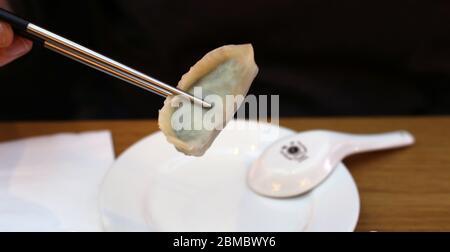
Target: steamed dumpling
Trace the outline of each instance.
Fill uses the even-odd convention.
[[[258,68],[255,62],[253,48],[251,44],[243,45],[230,45],[219,48],[209,53],[192,67],[188,73],[183,76],[177,87],[196,96],[202,95],[205,100],[213,104],[213,108],[209,109],[205,109],[198,105],[187,102],[184,98],[170,96],[165,100],[164,107],[160,110],[159,119],[159,124],[160,128],[167,138],[167,140],[175,146],[177,150],[188,155],[201,156],[206,152],[222,129],[233,116],[241,104],[242,100],[238,99],[231,103],[229,99],[230,95],[245,97],[252,83],[258,72]],[[180,125],[191,126],[189,127],[181,127]],[[201,94],[197,93],[201,87]]]

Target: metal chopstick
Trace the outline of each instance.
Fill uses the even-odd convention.
[[[195,103],[207,108],[211,108],[213,106],[207,102],[184,91],[178,89],[135,70],[129,67],[111,59],[80,45],[24,20],[9,12],[0,8],[0,19],[8,22],[17,30],[23,34],[41,44],[46,48],[98,70],[146,90],[165,97],[172,95],[180,95]]]
[[[55,52],[65,56],[69,58],[84,64],[90,67],[122,80],[139,87],[165,97],[173,94],[168,91],[163,89],[156,86],[150,85],[146,82],[132,77],[117,70],[106,66],[88,58],[78,54],[53,42],[44,42],[44,47]]]

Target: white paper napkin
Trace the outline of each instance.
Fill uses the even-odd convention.
[[[101,231],[101,223],[98,208],[98,194],[101,183],[104,176],[114,160],[114,154],[111,133],[106,131],[77,134],[62,134],[28,139],[4,143],[0,143],[0,231]]]

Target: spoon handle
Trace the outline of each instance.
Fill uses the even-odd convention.
[[[364,135],[355,135],[345,134],[346,141],[345,139],[346,146],[350,147],[348,150],[348,155],[353,154],[364,152],[383,150],[390,149],[405,147],[414,144],[415,140],[414,136],[410,133],[406,131],[398,131],[394,132],[386,133],[382,134]]]

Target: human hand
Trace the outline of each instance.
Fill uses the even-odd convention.
[[[0,67],[1,67],[9,63],[26,54],[30,51],[32,47],[32,43],[31,41],[16,35],[14,35],[13,31],[10,25],[1,21],[0,22]],[[7,0],[0,0],[0,7],[5,9],[10,10]]]

